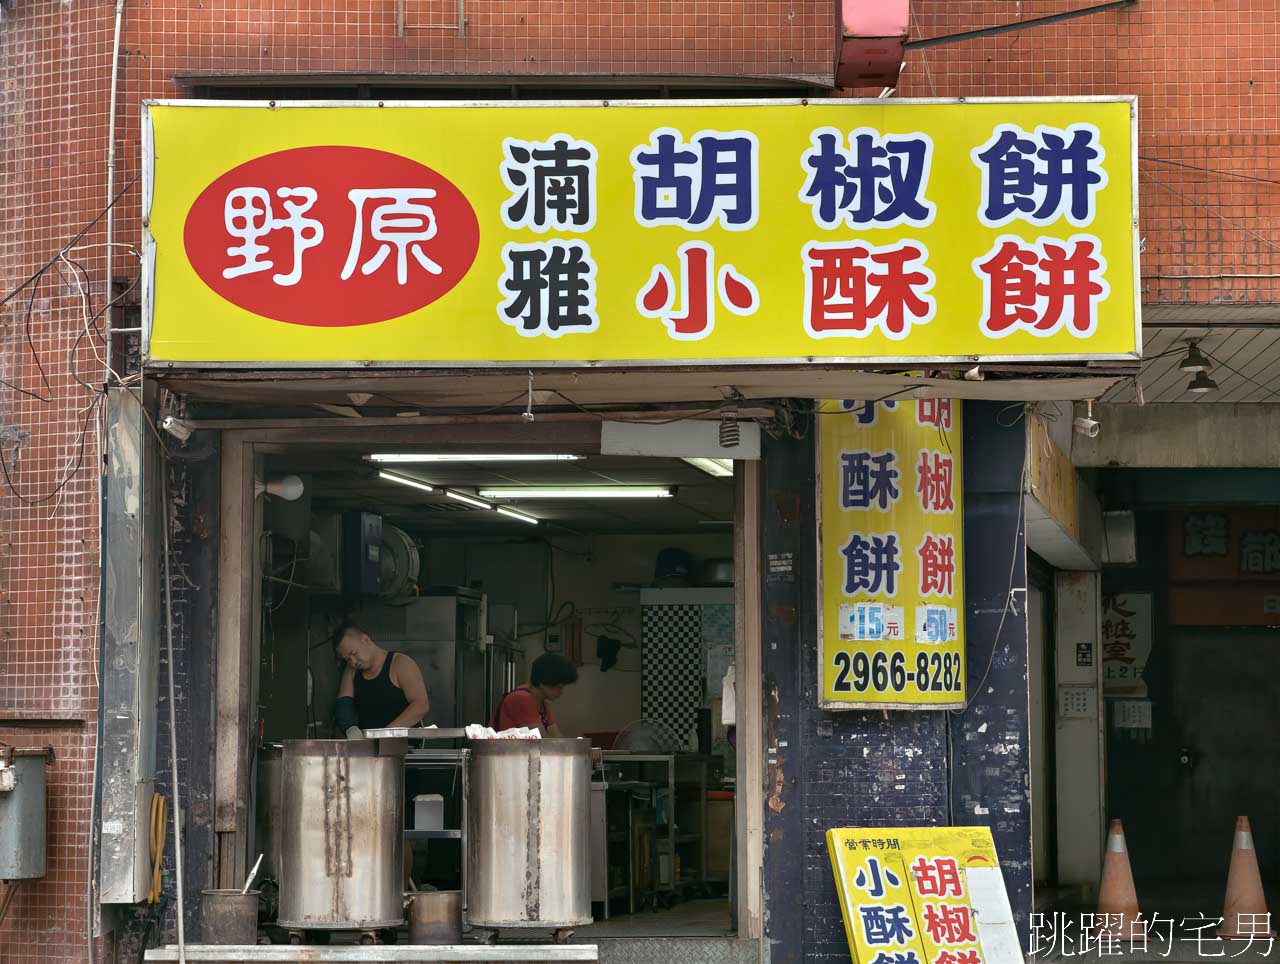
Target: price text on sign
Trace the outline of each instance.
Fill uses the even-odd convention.
[[[526,364],[792,362],[810,359],[1073,358],[1136,357],[1135,271],[1132,101],[1087,100],[934,103],[838,101],[676,104],[261,106],[180,102],[148,104],[145,167],[148,360],[168,364],[316,363]]]
[[[857,828],[828,830],[827,841],[851,954],[855,964],[1020,964],[1022,956],[990,829],[984,827],[949,828]]]
[[[818,417],[820,584],[820,677],[823,682],[822,705],[829,708],[880,707],[939,708],[963,705],[966,697],[964,660],[961,405],[948,399],[892,400],[877,402],[826,400]]]

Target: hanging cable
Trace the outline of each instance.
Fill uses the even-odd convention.
[[[158,904],[163,894],[163,859],[168,830],[167,819],[167,800],[161,793],[153,793],[151,809],[150,854],[152,862],[151,885],[147,903],[153,905]]]
[[[185,964],[185,930],[184,871],[182,845],[182,830],[178,760],[174,658],[169,521],[169,480],[168,461],[162,450],[161,469],[163,566],[166,634],[167,691],[170,738],[171,790],[173,797],[175,868],[177,904],[176,915],[179,963]]]

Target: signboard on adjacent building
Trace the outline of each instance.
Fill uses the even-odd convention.
[[[820,705],[833,709],[868,707],[937,708],[964,706],[966,699],[964,620],[961,405],[945,399],[822,402],[817,428],[820,571],[819,679],[822,684]]]
[[[1140,353],[1135,234],[1134,102],[1114,98],[1042,101],[852,101],[336,105],[163,102],[148,104],[144,135],[145,323],[147,363],[162,366],[504,365],[794,363],[813,361],[1135,358]]]
[[[852,959],[857,964],[1022,964],[1023,957],[991,832],[987,827],[942,827],[934,828],[862,828],[829,830],[827,841]]]
[[[1103,596],[1101,622],[1102,660],[1104,690],[1107,696],[1131,695],[1145,697],[1148,691],[1142,674],[1151,653],[1153,639],[1152,616],[1152,593],[1123,593]]]

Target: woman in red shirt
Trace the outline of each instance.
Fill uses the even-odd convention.
[[[494,711],[491,726],[498,731],[519,727],[538,728],[543,737],[560,738],[562,734],[555,720],[550,703],[560,697],[566,686],[576,682],[579,674],[572,662],[559,654],[545,653],[534,661],[531,668],[530,683],[512,690],[503,696]]]

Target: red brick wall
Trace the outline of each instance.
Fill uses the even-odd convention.
[[[1280,147],[1274,0],[1162,0],[1115,13],[909,55],[898,92],[901,96],[1136,94],[1140,100],[1145,294],[1149,302],[1279,301],[1274,279],[1242,276],[1280,272],[1276,246],[1277,184],[1223,176],[1224,171],[1277,182]],[[137,174],[139,101],[183,94],[170,80],[177,73],[381,72],[511,74],[629,73],[829,77],[832,71],[834,3],[826,0],[694,0],[683,5],[642,0],[544,1],[508,5],[468,0],[466,37],[441,29],[394,37],[394,0],[230,5],[206,0],[128,0],[123,41],[119,186]],[[18,298],[0,310],[0,378],[50,401],[24,396],[0,384],[0,446],[19,494],[41,500],[66,476],[67,485],[37,506],[25,505],[0,482],[0,739],[9,720],[66,721],[20,734],[19,743],[55,742],[60,758],[51,773],[55,805],[49,878],[24,890],[0,933],[0,962],[81,960],[93,719],[96,712],[98,437],[90,416],[83,461],[76,465],[90,393],[75,383],[68,360],[89,384],[103,381],[92,337],[69,354],[85,323],[73,265],[48,273],[31,306],[30,338],[49,379],[47,392],[27,341],[27,300]],[[107,100],[114,5],[105,1],[20,0],[0,18],[0,157],[4,231],[0,233],[0,290],[9,291],[104,206]],[[1081,5],[1047,0],[978,4],[965,0],[916,0],[913,36],[932,36]],[[105,265],[100,224],[70,256],[86,269],[94,310],[103,304]],[[405,0],[410,23],[453,23],[455,0]],[[136,189],[122,204],[116,240],[133,243],[139,235]],[[116,275],[136,274],[127,251],[116,256]],[[1174,278],[1174,274],[1225,274],[1211,279]]]
[[[89,819],[89,804],[86,792],[93,766],[91,745],[93,725],[65,724],[14,726],[0,723],[0,740],[21,747],[53,746],[56,759],[46,767],[48,800],[47,875],[43,880],[23,882],[13,900],[0,935],[0,963],[9,964],[56,964],[86,961],[87,947],[85,886],[88,872],[88,856],[85,849]]]
[[[1139,97],[1140,234],[1145,240],[1142,264],[1145,303],[1264,302],[1280,300],[1279,278],[1246,277],[1258,274],[1280,274],[1280,50],[1277,44],[1275,0],[1161,0],[1081,19],[909,53],[898,91],[900,96],[1031,96],[1129,94]],[[1024,0],[1020,3],[973,3],[966,0],[915,0],[912,38],[949,34],[1089,5],[1075,0]],[[1213,275],[1210,279],[1174,276]]]

